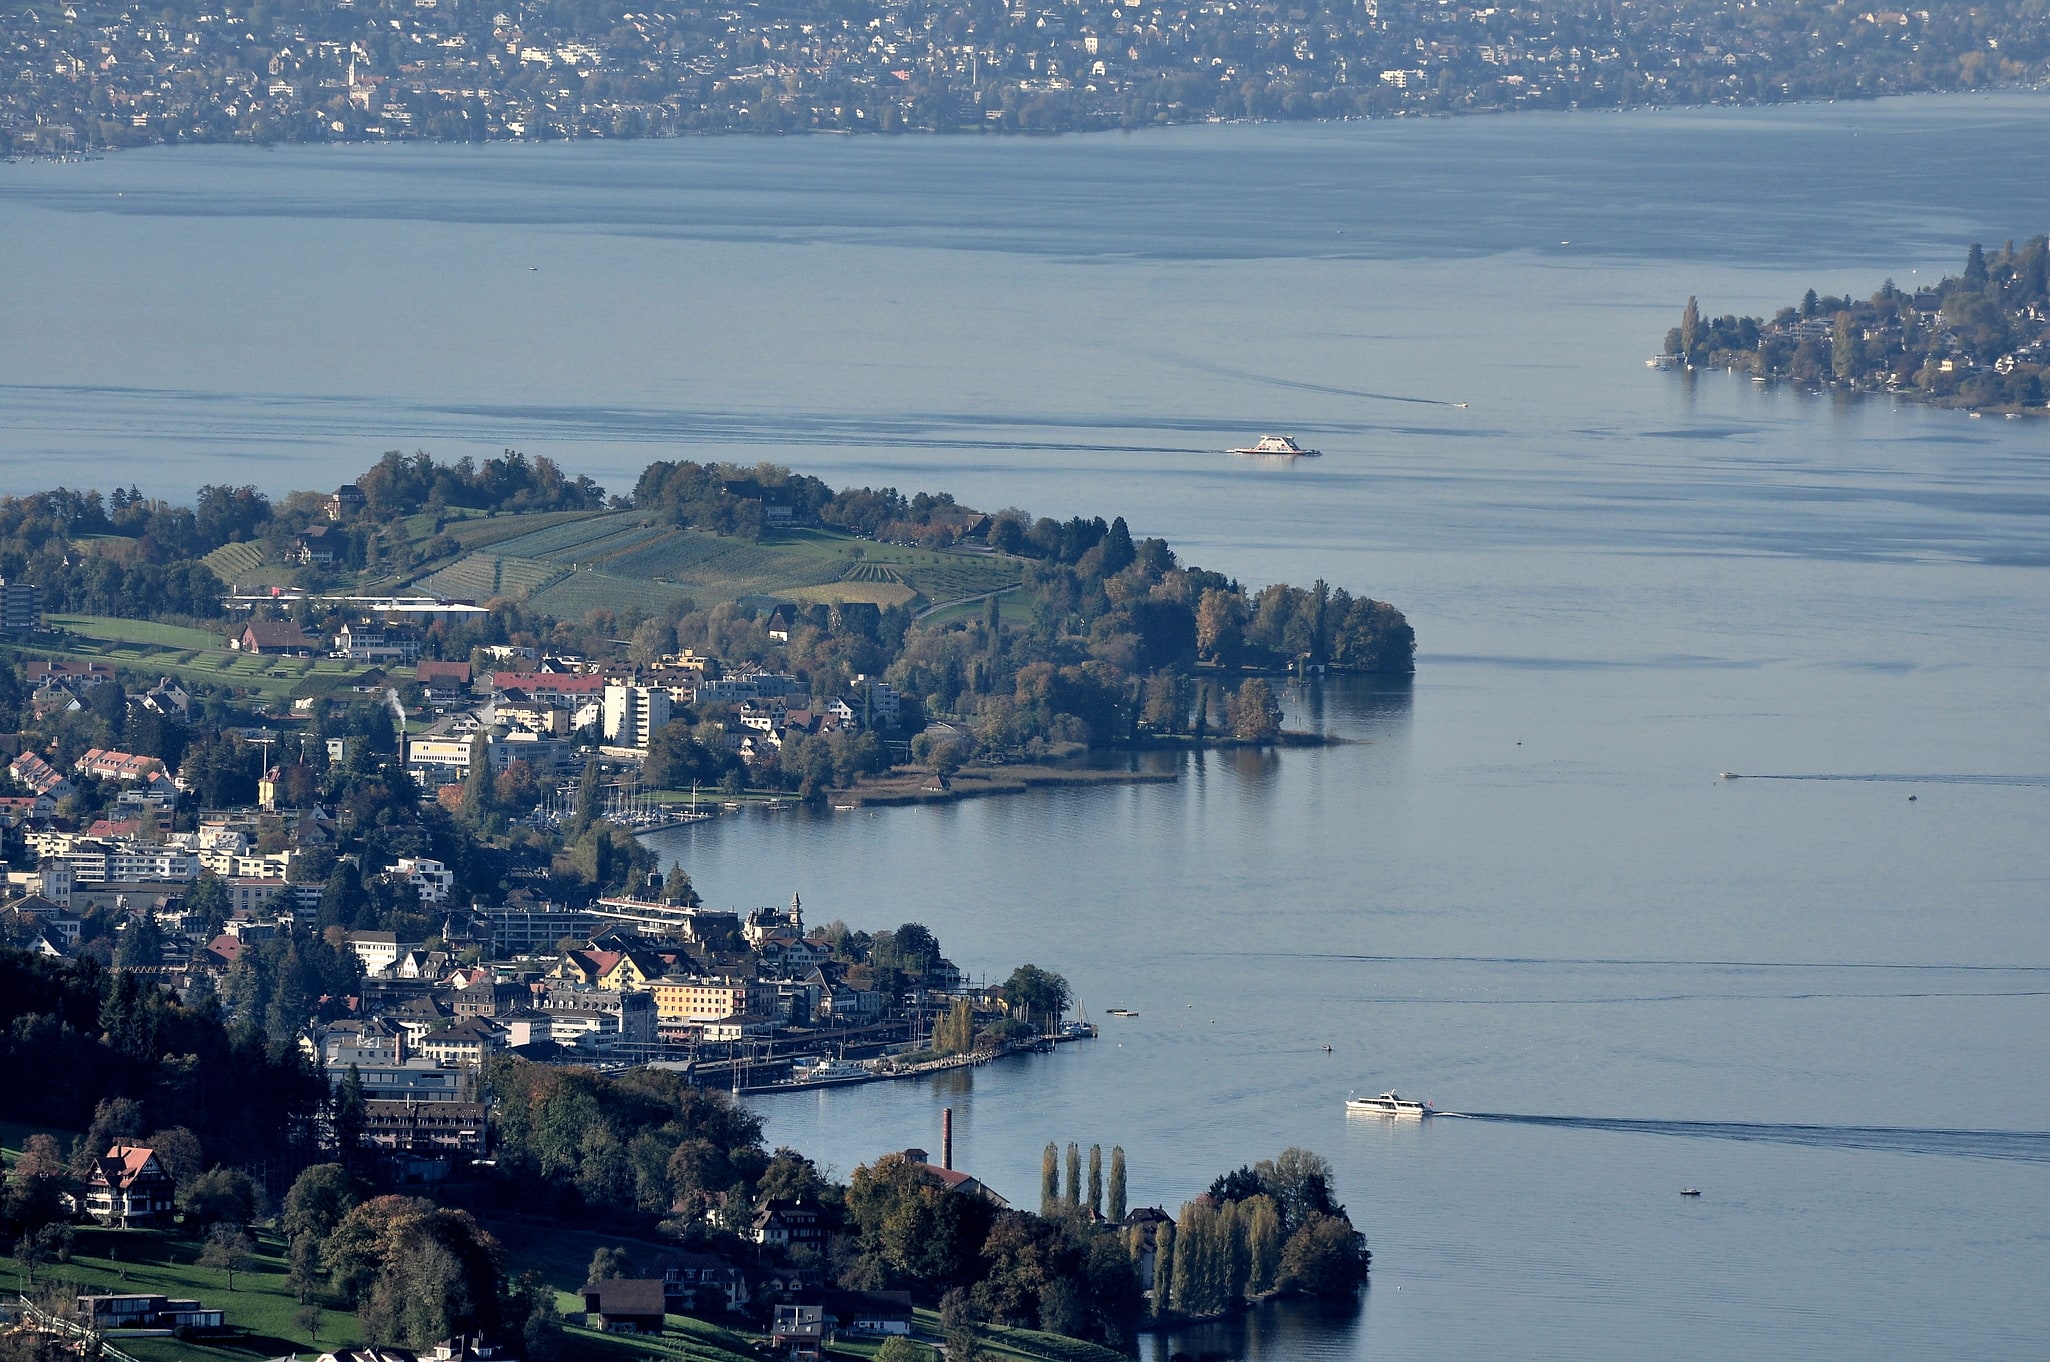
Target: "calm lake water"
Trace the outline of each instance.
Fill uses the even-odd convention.
[[[936,1138],[941,1106],[957,1110],[957,1162],[1029,1202],[1046,1140],[1124,1145],[1136,1202],[1177,1206],[1223,1170],[1299,1142],[1327,1154],[1377,1257],[1359,1312],[1272,1312],[1179,1344],[1272,1361],[1414,1352],[1588,1359],[2032,1355],[2050,1335],[2050,711],[2050,429],[1643,368],[1690,292],[1711,312],[1769,312],[1808,289],[1861,294],[1957,269],[1965,248],[2050,230],[2049,96],[2015,95],[1739,112],[1548,116],[1322,127],[1224,127],[1052,141],[826,139],[463,149],[170,150],[0,169],[0,483],[140,486],[183,496],[204,480],[329,487],[388,448],[545,453],[622,489],[654,457],[778,459],[834,481],[951,488],[978,506],[1114,514],[1247,581],[1325,579],[1401,603],[1422,640],[1413,688],[1338,682],[1289,696],[1295,719],[1362,740],[1333,749],[1193,758],[1175,784],[1067,791],[918,811],[741,817],[662,839],[717,903],[804,901],[813,920],[929,923],[964,969],[998,976],[1023,959],[1065,972],[1106,1030],[1100,1041],[939,1081],[761,1100],[772,1134],[836,1168]],[[1394,1086],[1471,1117],[1417,1125],[1346,1119],[1346,1092]],[[1275,469],[1217,453],[1267,429],[1297,433],[1326,457]]]

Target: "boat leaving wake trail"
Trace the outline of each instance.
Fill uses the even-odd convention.
[[[1978,1130],[1664,1120],[1473,1112],[1443,1114],[1473,1120],[1568,1129],[1796,1145],[1805,1147],[1977,1158],[2050,1164],[2050,1131]]]

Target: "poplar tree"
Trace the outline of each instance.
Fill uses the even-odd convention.
[[[1690,295],[1685,308],[1680,329],[1681,353],[1684,359],[1691,363],[1695,357],[1696,348],[1699,341],[1700,321],[1696,297]]]
[[[1054,1215],[1060,1200],[1059,1152],[1056,1143],[1048,1142],[1043,1152],[1042,1167],[1040,1215],[1049,1216]]]
[[[1088,1208],[1093,1216],[1100,1216],[1102,1212],[1104,1186],[1102,1152],[1100,1144],[1092,1144],[1089,1152],[1087,1192]]]
[[[1177,1232],[1174,1223],[1162,1223],[1156,1227],[1154,1280],[1152,1302],[1153,1313],[1158,1317],[1170,1314],[1173,1307],[1172,1289],[1175,1266]]]
[[[1127,1213],[1126,1199],[1127,1195],[1125,1154],[1121,1146],[1114,1146],[1111,1153],[1108,1194],[1107,1218],[1114,1223],[1122,1223]]]
[[[1065,1152],[1066,1180],[1066,1204],[1071,1209],[1078,1209],[1081,1200],[1080,1152],[1078,1143],[1069,1142]]]
[[[1280,1222],[1275,1202],[1262,1194],[1242,1202],[1239,1214],[1243,1218],[1248,1266],[1246,1290],[1255,1295],[1271,1291],[1276,1285],[1282,1248]]]

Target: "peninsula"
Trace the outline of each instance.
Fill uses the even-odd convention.
[[[1980,413],[2040,414],[2046,410],[2046,366],[2050,366],[2050,242],[2040,235],[2018,248],[2011,242],[1991,253],[1973,243],[1961,274],[1905,292],[1890,278],[1869,298],[1821,297],[1813,290],[1769,319],[1733,316],[1704,319],[1690,297],[1680,325],[1668,331],[1658,366],[1730,368],[1766,380],[1786,379],[1809,386],[1898,395],[1913,400]]]
[[[0,498],[0,570],[15,608],[0,654],[20,668],[0,689],[0,716],[55,724],[33,747],[62,775],[90,748],[119,748],[176,770],[196,758],[238,792],[272,767],[291,792],[310,790],[350,741],[398,745],[409,779],[430,798],[473,801],[535,831],[558,826],[587,782],[647,824],[676,814],[658,792],[732,800],[755,790],[815,800],[901,767],[944,781],[963,763],[1035,766],[1091,748],[1283,740],[1280,703],[1263,672],[1353,670],[1401,681],[1413,671],[1414,633],[1397,607],[1320,583],[1251,590],[1221,573],[1182,563],[1162,539],[1133,537],[1122,518],[1035,518],[1015,508],[984,514],[941,494],[840,488],[780,468],[654,463],[624,497],[510,450],[480,465],[388,454],[352,484],[273,500],[253,487],[207,486],[188,509],[123,490]],[[133,733],[72,718],[112,695],[159,695]]]

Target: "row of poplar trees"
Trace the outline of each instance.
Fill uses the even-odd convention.
[[[1271,1197],[1259,1196],[1217,1205],[1205,1197],[1184,1206],[1178,1223],[1160,1223],[1155,1230],[1155,1258],[1152,1306],[1155,1316],[1207,1316],[1230,1310],[1246,1299],[1275,1289],[1280,1277],[1284,1243],[1280,1213]],[[1129,1227],[1135,1258],[1142,1244],[1143,1226]]]
[[[1065,1193],[1062,1186],[1060,1151],[1055,1143],[1048,1142],[1043,1153],[1040,1215],[1049,1216],[1086,1209],[1092,1218],[1100,1217],[1115,1225],[1126,1217],[1126,1160],[1121,1145],[1111,1149],[1107,1200],[1102,1146],[1094,1144],[1088,1150],[1086,1196],[1082,1178],[1082,1160],[1079,1145],[1070,1141],[1065,1150]]]

